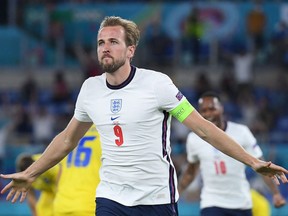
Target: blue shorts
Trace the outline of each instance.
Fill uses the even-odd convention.
[[[114,201],[104,198],[96,198],[96,215],[99,216],[178,216],[178,208],[177,203],[172,204],[152,205],[140,205],[129,207],[131,206],[125,206]]]
[[[245,210],[239,209],[229,209],[217,207],[207,207],[209,208],[205,208],[201,209],[201,216],[252,216],[252,210],[250,209]]]

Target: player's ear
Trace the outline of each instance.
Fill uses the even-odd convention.
[[[128,51],[127,55],[129,58],[133,58],[134,56],[135,51],[136,47],[133,45],[129,46],[128,47]]]
[[[221,113],[224,114],[224,106],[222,105],[221,104],[220,109]]]

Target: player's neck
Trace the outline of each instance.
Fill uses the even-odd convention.
[[[220,128],[224,131],[226,131],[227,125],[227,121],[223,120],[219,121],[222,122],[219,124],[221,124]]]
[[[118,70],[113,73],[106,73],[106,77],[107,81],[110,85],[119,85],[125,81],[128,78],[131,71],[131,67],[130,64],[124,64],[123,66],[118,69]]]

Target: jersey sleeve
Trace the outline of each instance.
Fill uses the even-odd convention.
[[[247,126],[243,126],[243,136],[241,137],[244,137],[246,141],[245,144],[246,142],[245,146],[243,146],[247,152],[248,152],[252,155],[257,158],[259,158],[263,156],[263,153],[261,149],[257,143],[257,141],[256,139],[250,130]]]
[[[74,112],[74,117],[78,120],[82,122],[92,122],[92,121],[85,110],[85,99],[87,88],[87,79],[83,84],[78,95]]]
[[[156,93],[159,106],[164,110],[168,111],[168,112],[175,108],[175,107],[181,103],[181,101],[185,99],[185,97],[178,89],[174,84],[170,78],[166,75],[165,74],[161,74],[161,76],[157,77],[156,80],[154,88]]]
[[[195,138],[195,134],[194,136],[193,132],[190,132],[187,137],[186,143],[186,147],[187,157],[188,162],[193,163],[194,163],[198,161],[199,161],[199,159],[197,155],[197,152],[195,148],[195,143],[196,145],[197,141]]]

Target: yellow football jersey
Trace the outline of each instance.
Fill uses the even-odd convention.
[[[93,125],[80,141],[78,145],[61,163],[61,176],[58,185],[58,190],[54,202],[54,216],[63,216],[67,215],[72,216],[94,216],[95,212],[96,204],[95,205],[96,188],[100,181],[99,172],[101,164],[101,147],[98,133],[95,127]]]
[[[269,216],[271,215],[270,204],[268,200],[262,195],[260,193],[253,189],[251,189],[252,202],[253,204],[252,211],[252,215],[255,216]]]
[[[44,216],[52,216],[53,214],[53,202],[55,197],[56,191],[57,180],[59,172],[59,165],[56,165],[45,172],[38,177],[32,184],[32,188],[36,190],[40,191],[40,193],[36,206],[37,215]],[[42,154],[36,154],[32,156],[33,160],[37,160],[40,156]]]

